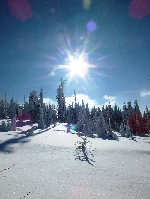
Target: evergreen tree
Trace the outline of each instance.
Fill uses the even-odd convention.
[[[2,121],[1,130],[3,132],[7,132],[7,126],[5,121]]]
[[[41,108],[39,108],[40,118],[38,122],[38,128],[43,129],[44,127],[44,122],[43,109]]]
[[[13,99],[13,96],[10,102],[10,110],[9,108],[10,113],[9,116],[11,120],[11,126],[10,124],[11,128],[10,126],[11,130],[12,131],[16,131],[16,112],[15,103]]]
[[[58,103],[58,121],[61,122],[65,122],[64,120],[66,115],[66,111],[65,98],[63,91],[65,82],[65,80],[64,80],[61,78],[60,77],[61,84],[57,90],[57,94],[56,98]]]

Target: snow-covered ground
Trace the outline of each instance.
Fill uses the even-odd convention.
[[[87,150],[88,154],[86,155],[81,151],[78,155],[75,149],[77,141],[82,141],[81,137],[78,137],[75,132],[69,133],[66,132],[66,128],[63,124],[58,124],[53,128],[52,124],[48,129],[42,130],[38,129],[34,131],[34,136],[26,136],[20,132],[22,132],[32,127],[30,126],[18,127],[16,132],[11,131],[7,132],[0,132],[0,199],[17,199],[21,198],[34,199],[105,199],[109,198],[112,199],[150,199],[150,137],[136,137],[136,141],[131,140],[119,137],[119,141],[113,140],[105,140],[98,138],[88,138]],[[90,151],[88,148],[91,146]]]

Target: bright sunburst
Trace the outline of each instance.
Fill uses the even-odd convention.
[[[88,73],[88,68],[90,67],[88,63],[85,59],[85,57],[83,57],[80,55],[79,57],[75,57],[71,55],[68,58],[67,64],[65,65],[60,65],[59,68],[63,68],[69,71],[68,75],[72,80],[73,76],[77,76],[83,78],[85,78]]]
[[[75,75],[83,77],[84,76],[88,73],[88,63],[82,59],[80,57],[79,59],[71,58],[71,62],[69,64],[67,68],[70,70],[70,75],[73,76]]]
[[[67,79],[68,85],[72,80],[78,84],[78,80],[82,79],[86,86],[90,80],[93,84],[94,82],[93,74],[97,75],[101,75],[101,71],[97,74],[96,70],[91,70],[91,68],[97,68],[101,60],[107,58],[107,57],[104,58],[100,56],[101,57],[95,57],[94,52],[100,47],[101,43],[97,42],[96,44],[90,43],[90,34],[84,35],[86,36],[82,38],[80,37],[79,39],[80,41],[78,45],[76,44],[72,45],[71,41],[68,35],[63,35],[63,33],[58,41],[60,42],[57,48],[59,52],[56,57],[52,56],[46,56],[53,62],[55,62],[55,66],[51,72],[50,76],[54,76],[56,71],[62,72],[61,76],[64,76],[65,79]]]

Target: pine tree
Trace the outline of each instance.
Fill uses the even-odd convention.
[[[134,112],[135,112],[139,114],[141,114],[138,104],[137,100],[135,100],[134,105]]]
[[[9,107],[10,114],[9,114],[11,121],[11,131],[16,131],[16,114],[15,103],[13,99],[13,96],[10,102],[10,109]]]
[[[125,132],[123,123],[121,123],[120,127],[120,131],[119,132],[123,138],[125,136]]]
[[[10,131],[11,129],[11,125],[9,120],[7,123],[7,128],[6,126],[7,131]]]
[[[63,91],[64,89],[65,80],[64,80],[61,78],[60,77],[61,84],[57,90],[57,94],[56,98],[58,103],[58,121],[61,122],[65,122],[64,120],[66,115],[66,111],[65,98]]]
[[[94,118],[95,122],[95,127],[97,128],[95,128],[98,138],[102,138],[106,137],[106,123],[102,112],[99,107],[97,110]]]
[[[146,109],[145,107],[146,111],[144,111],[144,116],[150,120],[150,112],[147,106],[146,105]]]
[[[7,117],[7,96],[5,92],[5,99],[4,104],[3,117],[4,118],[6,119]]]
[[[39,108],[40,118],[38,122],[38,128],[43,129],[44,127],[44,122],[43,109],[41,108]]]
[[[5,121],[2,121],[1,131],[3,132],[7,132],[7,128],[6,123]]]
[[[131,136],[131,131],[127,120],[126,128],[126,132],[125,135],[126,133],[126,138],[132,137]]]
[[[33,90],[34,91],[30,93],[29,99],[29,103],[28,108],[29,108],[29,112],[33,117],[36,122],[37,122],[36,118],[37,120],[37,113],[38,115],[37,110],[38,108],[37,107],[39,103],[38,101],[38,97],[36,95],[37,92]]]
[[[39,101],[41,105],[42,108],[43,104],[43,91],[42,86],[40,92],[40,97]]]

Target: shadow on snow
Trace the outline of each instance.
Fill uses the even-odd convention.
[[[29,137],[38,135],[43,133],[47,131],[52,128],[54,128],[52,127],[50,128],[49,128],[42,130],[37,133],[31,135],[27,135],[25,136],[12,138],[5,141],[1,143],[0,144],[0,152],[8,153],[12,153],[14,152],[13,148],[14,147],[9,145],[20,143],[20,144],[24,144],[29,142],[32,140],[27,137]],[[23,131],[20,133],[18,134],[24,134],[30,130],[26,130],[28,131]],[[11,135],[13,134],[9,134],[7,135]]]

